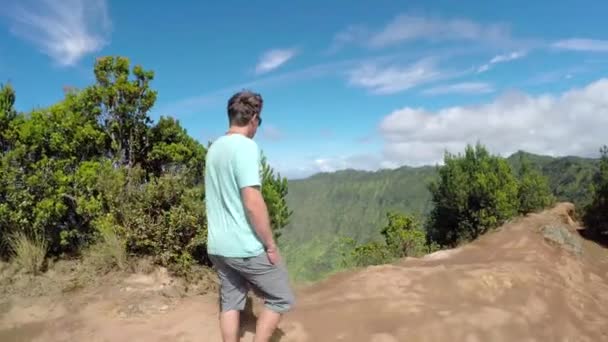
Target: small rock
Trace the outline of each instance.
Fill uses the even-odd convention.
[[[542,227],[541,231],[545,238],[546,239],[553,242],[557,244],[563,248],[577,255],[582,255],[582,244],[580,238],[571,233],[568,228],[562,225],[548,225],[543,227]]]

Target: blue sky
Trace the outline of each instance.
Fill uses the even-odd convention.
[[[0,10],[0,82],[9,82],[16,88],[18,109],[25,111],[61,100],[64,86],[83,87],[93,82],[92,66],[97,55],[122,55],[156,73],[153,86],[160,94],[151,116],[170,115],[178,118],[192,136],[204,143],[222,134],[226,128],[225,102],[232,93],[245,87],[260,92],[265,99],[264,124],[257,140],[274,167],[288,177],[302,177],[316,172],[352,168],[372,170],[403,165],[416,165],[440,163],[444,149],[459,153],[467,143],[482,142],[494,152],[506,155],[520,149],[554,155],[595,155],[600,145],[607,143],[608,109],[608,27],[605,23],[607,1],[417,1],[373,1],[216,2],[212,5],[196,1],[166,2],[83,0],[9,0]]]

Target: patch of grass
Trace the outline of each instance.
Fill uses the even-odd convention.
[[[95,269],[95,271],[105,273],[114,269],[125,270],[128,265],[128,259],[125,240],[110,226],[103,226],[99,229],[100,235],[100,239],[88,249],[84,256],[84,260],[85,264],[89,265]]]
[[[7,236],[7,242],[9,247],[12,252],[12,261],[18,268],[28,273],[36,275],[40,273],[44,265],[45,259],[48,249],[48,244],[46,238],[40,234],[36,233],[35,232],[31,238],[23,232],[17,232]]]

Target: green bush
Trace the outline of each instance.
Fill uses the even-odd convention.
[[[148,113],[154,104],[157,94],[150,86],[155,74],[138,66],[131,68],[128,59],[123,57],[101,57],[94,64],[95,83],[83,89],[68,92],[63,100],[47,108],[40,108],[27,113],[17,113],[14,108],[15,93],[10,86],[0,86],[0,236],[18,236],[14,241],[23,241],[23,234],[33,232],[45,243],[45,254],[52,256],[79,256],[84,251],[98,260],[101,269],[125,267],[127,255],[150,256],[158,263],[183,273],[194,263],[209,265],[206,255],[207,224],[205,210],[203,180],[206,149],[186,132],[177,119],[163,117],[154,125]],[[278,237],[292,214],[286,204],[287,184],[286,179],[274,175],[273,169],[263,160],[263,193],[269,208],[273,230]],[[0,243],[0,258],[6,259],[13,254],[9,243]]]
[[[289,208],[286,200],[288,192],[288,184],[287,179],[279,175],[275,175],[273,170],[269,165],[265,157],[262,157],[262,194],[267,205],[271,226],[273,230],[273,235],[276,240],[280,239],[283,227],[287,225],[293,212]]]
[[[544,209],[554,203],[555,199],[550,189],[548,179],[537,170],[533,168],[530,162],[521,153],[520,158],[520,167],[518,175],[519,186],[518,187],[519,213],[525,214]]]
[[[342,240],[341,251],[342,249],[342,267],[348,268],[382,264],[387,263],[399,258],[409,257],[418,257],[427,253],[434,251],[435,247],[427,244],[425,233],[418,223],[412,216],[404,215],[394,212],[387,212],[387,225],[381,229],[381,233],[384,238],[383,243],[374,241],[363,244],[357,244],[355,240],[351,238],[346,238]]]
[[[478,144],[474,147],[467,146],[464,155],[453,155],[446,152],[444,165],[438,169],[439,179],[431,183],[429,188],[434,206],[430,214],[427,231],[429,240],[435,242],[441,246],[454,246],[462,242],[469,241],[494,228],[518,213],[519,206],[518,193],[518,183],[505,159],[498,156],[490,155],[483,145]]]
[[[585,213],[583,217],[583,220],[590,237],[603,240],[608,239],[608,146],[603,146],[600,151],[601,155],[600,166],[599,170],[594,178],[592,190],[593,196],[592,202],[585,208]]]

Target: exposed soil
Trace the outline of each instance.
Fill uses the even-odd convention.
[[[337,274],[323,281],[297,290],[297,307],[281,324],[276,341],[471,341],[608,341],[608,249],[579,237],[579,225],[572,220],[574,207],[563,202],[551,210],[517,219],[472,243],[457,249],[437,252],[420,259],[408,258],[395,264],[379,266]],[[33,296],[23,296],[14,291],[0,300],[0,341],[220,341],[217,318],[217,299],[214,292],[195,296],[161,269],[149,274],[134,274],[110,281],[103,278],[70,291],[51,291]],[[260,305],[256,300],[243,325],[243,341],[250,341],[253,335],[255,314]]]

